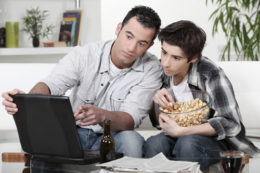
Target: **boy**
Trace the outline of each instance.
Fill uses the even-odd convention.
[[[161,63],[164,71],[163,80],[163,88],[157,91],[154,97],[154,102],[160,106],[165,108],[169,107],[171,103],[184,101],[192,99],[191,89],[206,91],[213,99],[212,104],[210,108],[212,113],[206,123],[199,125],[184,127],[179,126],[176,122],[171,119],[164,114],[159,114],[159,123],[163,133],[150,137],[146,142],[144,146],[144,157],[151,157],[162,151],[168,158],[172,158],[176,160],[195,161],[200,163],[202,172],[212,164],[219,161],[219,152],[225,150],[233,149],[237,150],[241,150],[252,155],[258,150],[245,136],[245,129],[241,121],[241,117],[239,109],[233,90],[232,85],[224,73],[221,68],[217,67],[210,59],[200,56],[204,47],[206,39],[206,35],[204,31],[193,23],[189,21],[178,21],[167,26],[161,30],[158,37],[162,44],[161,59]],[[167,89],[170,89],[174,95],[174,99]]]

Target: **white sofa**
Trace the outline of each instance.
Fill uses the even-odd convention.
[[[235,93],[240,109],[242,117],[243,122],[246,128],[246,133],[255,144],[260,148],[260,106],[259,102],[260,96],[260,77],[259,79],[260,71],[260,62],[236,61],[230,62],[216,62],[225,72],[228,77],[232,83]],[[152,127],[150,121],[148,116],[137,130],[146,138],[159,132],[159,131]]]
[[[228,76],[232,83],[241,112],[244,124],[246,128],[247,135],[251,137],[254,143],[260,148],[260,106],[259,102],[260,96],[260,82],[259,78],[260,72],[260,62],[234,61],[236,62],[215,62],[220,66],[221,66]],[[148,116],[137,130],[147,139],[149,136],[154,135],[161,132],[154,128],[153,128],[150,121]],[[6,130],[6,126],[4,126],[4,122],[1,122],[0,129],[0,143],[7,137],[12,137],[12,139],[17,137],[15,128],[13,127]],[[46,76],[54,65],[46,65],[40,69],[46,69],[41,71],[41,73],[37,74],[37,81],[41,77]],[[25,87],[29,88],[35,83],[36,79],[26,78]],[[4,110],[0,110],[0,117],[4,120],[8,116]],[[9,116],[7,122],[13,121]],[[0,69],[2,69],[6,66],[2,65]],[[19,71],[23,72],[24,67]],[[7,86],[3,89],[7,90]],[[23,76],[28,74],[26,72]],[[8,135],[9,132],[12,135]]]
[[[247,135],[248,135],[256,146],[260,149],[260,106],[259,102],[260,96],[260,81],[258,75],[260,75],[260,62],[217,62],[217,64],[221,66],[231,81],[232,82],[235,93],[241,112],[243,121],[246,128]],[[19,142],[17,133],[15,129],[5,129],[0,127],[0,152],[22,152]],[[149,117],[144,119],[144,120],[141,126],[137,129],[139,133],[143,135],[145,139],[152,135],[160,133],[160,131],[152,127]],[[259,170],[257,167],[257,159],[254,158],[249,161],[254,164],[249,165],[250,172],[255,172]],[[220,172],[219,164],[215,164],[210,168],[210,172]],[[0,112],[0,116],[7,116],[5,112],[2,109]],[[34,83],[31,79],[30,81]],[[1,164],[0,167],[1,170]]]

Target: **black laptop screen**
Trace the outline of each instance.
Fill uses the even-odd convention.
[[[23,150],[31,154],[38,154],[52,156],[59,156],[64,157],[79,158],[83,157],[84,153],[82,150],[81,144],[77,132],[76,126],[69,98],[65,96],[41,95],[22,94],[18,94],[13,96],[14,100],[18,108],[18,112],[14,115],[14,119],[16,124],[20,140]]]

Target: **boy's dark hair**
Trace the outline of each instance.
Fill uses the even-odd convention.
[[[206,40],[206,34],[203,29],[197,26],[192,22],[190,21],[183,20],[176,22],[169,25],[162,29],[158,37],[162,44],[164,40],[168,44],[177,46],[181,48],[188,58],[188,62],[191,61],[196,55],[199,59],[201,56],[201,54],[205,44]]]
[[[130,10],[127,14],[123,20],[122,25],[122,29],[126,23],[133,17],[137,17],[138,22],[139,22],[145,27],[150,28],[154,28],[155,30],[155,35],[153,39],[154,40],[158,34],[160,29],[161,21],[160,17],[158,15],[152,8],[145,6],[136,6]]]

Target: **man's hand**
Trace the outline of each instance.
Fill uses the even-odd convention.
[[[102,126],[105,119],[107,119],[111,120],[111,130],[113,131],[132,130],[134,129],[134,120],[131,115],[125,112],[115,111],[108,111],[94,106],[90,104],[85,104],[87,105],[81,105],[78,109],[74,114],[75,120],[79,120],[79,121],[78,125],[83,126],[94,125],[98,124]]]
[[[4,99],[2,103],[5,107],[5,108],[8,113],[8,114],[12,115],[16,113],[18,110],[17,106],[14,102],[13,104],[13,99],[10,95],[20,94],[24,94],[25,92],[21,90],[17,89],[14,89],[14,90],[7,92],[2,93],[2,96]]]
[[[162,89],[157,91],[155,94],[153,99],[155,103],[159,105],[159,106],[163,108],[167,108],[171,106],[170,102],[171,103],[174,103],[174,101],[170,93],[167,89],[163,88]]]
[[[164,131],[164,134],[172,137],[176,137],[176,138],[184,135],[183,132],[183,131],[185,127],[182,127],[178,125],[175,121],[171,119],[165,114],[161,113],[159,117],[160,128],[161,126],[163,133]]]
[[[105,110],[102,109],[94,106],[90,104],[88,104],[80,106],[78,110],[74,113],[75,120],[80,120],[80,123],[77,125],[83,126],[94,125],[103,123],[105,119]]]

